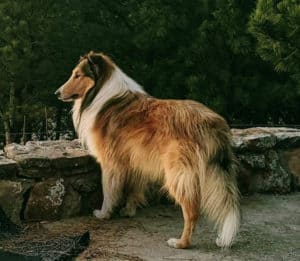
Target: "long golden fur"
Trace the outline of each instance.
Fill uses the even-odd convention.
[[[177,248],[186,248],[190,246],[192,233],[195,225],[200,215],[204,215],[214,222],[218,230],[217,245],[221,247],[230,246],[239,228],[240,217],[239,206],[239,193],[236,182],[235,160],[231,147],[231,136],[229,127],[223,118],[202,104],[194,101],[186,100],[162,100],[151,97],[134,81],[124,73],[105,54],[90,52],[80,59],[69,80],[56,92],[63,101],[74,101],[73,114],[73,122],[79,137],[100,164],[102,169],[103,203],[101,210],[95,210],[94,215],[98,218],[110,218],[113,210],[119,203],[125,188],[127,192],[126,206],[121,211],[121,215],[132,216],[136,213],[136,207],[145,201],[144,193],[149,183],[155,181],[161,181],[165,190],[169,193],[182,208],[184,220],[184,228],[180,239],[172,238],[168,240],[169,246]]]

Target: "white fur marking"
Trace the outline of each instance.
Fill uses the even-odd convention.
[[[82,101],[82,99],[76,100],[73,107],[73,122],[79,137],[82,143],[87,146],[91,154],[95,156],[95,145],[90,134],[92,128],[95,123],[96,116],[102,107],[108,100],[117,95],[121,95],[127,91],[129,91],[141,93],[145,93],[142,87],[129,77],[122,71],[117,67],[113,71],[112,75],[104,84],[99,92],[94,99],[89,107],[84,110],[80,118],[80,109]]]
[[[179,239],[174,238],[170,238],[167,242],[168,246],[174,248],[178,248],[177,243],[179,240]]]
[[[238,231],[240,220],[239,214],[238,210],[237,212],[232,210],[232,211],[229,212],[225,219],[220,235],[219,234],[216,240],[216,242],[217,246],[222,247],[230,247],[233,241],[233,240],[236,235]]]
[[[100,210],[95,209],[93,212],[93,214],[96,218],[101,219],[110,219],[110,213],[108,212],[104,212]]]

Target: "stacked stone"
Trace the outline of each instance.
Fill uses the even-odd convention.
[[[76,139],[72,141],[53,141],[27,142],[25,146],[15,144],[11,144],[5,147],[4,153],[0,153],[0,207],[12,221],[17,222],[21,220],[30,221],[52,220],[81,215],[91,214],[93,209],[101,207],[102,198],[100,180],[100,170],[98,165]],[[243,193],[261,192],[266,193],[288,193],[300,189],[300,130],[285,128],[252,128],[248,129],[233,129],[233,147],[239,161],[239,171],[238,175],[239,187]],[[159,202],[161,195],[157,196],[157,189],[152,189],[150,195],[150,203]]]
[[[248,129],[233,129],[233,146],[240,164],[238,177],[240,188],[243,192],[250,192],[277,193],[281,194],[300,189],[300,130],[288,128],[250,128]]]
[[[5,212],[14,222],[18,222],[23,219],[26,221],[47,220],[51,220],[65,218],[85,214],[90,214],[94,208],[101,206],[100,171],[98,166],[92,157],[89,156],[86,150],[82,148],[77,139],[72,141],[53,141],[27,142],[25,146],[17,144],[11,144],[5,147],[4,155],[0,159],[0,205]]]

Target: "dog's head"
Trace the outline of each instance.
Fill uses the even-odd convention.
[[[69,102],[86,97],[87,95],[92,96],[98,92],[103,84],[110,76],[114,68],[114,65],[110,58],[101,53],[95,53],[92,51],[80,58],[79,62],[75,68],[74,68],[70,77],[55,93],[61,101]]]

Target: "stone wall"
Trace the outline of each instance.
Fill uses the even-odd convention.
[[[55,141],[27,142],[25,146],[17,144],[11,144],[5,147],[4,152],[0,159],[0,205],[5,212],[14,222],[18,222],[23,219],[27,221],[46,220],[51,220],[80,215],[90,214],[94,208],[101,206],[102,196],[100,187],[100,170],[93,158],[88,155],[87,151],[82,148],[78,140],[71,141]]]
[[[233,137],[233,147],[240,164],[240,169],[238,179],[241,191],[245,193],[257,192],[268,193],[277,193],[282,194],[291,192],[300,189],[300,130],[296,129],[282,128],[251,128],[247,129],[232,129]]]
[[[100,171],[98,166],[95,162],[81,146],[77,139],[72,141],[57,141],[27,142],[25,146],[17,144],[11,144],[5,147],[4,152],[0,154],[0,206],[14,222],[28,221],[53,220],[73,216],[91,214],[93,209],[101,206],[102,196],[100,182]],[[233,128],[233,146],[240,163],[240,169],[238,178],[240,188],[243,193],[261,192],[266,193],[287,193],[300,189],[300,130],[283,128],[253,128],[241,130]],[[157,201],[157,194],[152,198]]]

